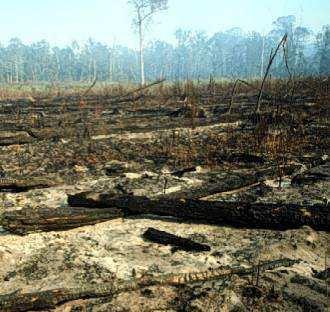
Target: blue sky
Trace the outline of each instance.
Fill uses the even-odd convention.
[[[131,12],[127,4],[127,0],[0,0],[0,42],[5,43],[12,37],[18,37],[27,43],[43,39],[47,40],[52,44],[64,45],[74,40],[82,42],[91,37],[97,40],[110,44],[114,41],[132,47],[137,46],[137,39],[132,31],[131,22]],[[255,30],[266,33],[271,27],[271,22],[280,16],[293,14],[297,16],[299,23],[313,28],[316,32],[323,25],[330,23],[330,0],[181,0],[169,0],[169,10],[158,16],[148,36],[149,39],[159,38],[170,42],[174,40],[174,31],[179,28],[198,30],[203,30],[210,34],[237,26],[245,30]]]

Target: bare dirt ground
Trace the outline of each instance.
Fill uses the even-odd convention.
[[[329,80],[310,79],[289,84],[285,81],[272,81],[266,86],[260,112],[255,114],[256,90],[241,85],[232,95],[232,85],[211,83],[203,85],[185,84],[166,85],[160,84],[134,92],[120,88],[98,90],[83,96],[75,93],[62,95],[35,94],[22,98],[1,99],[0,106],[0,311],[315,311],[326,311],[328,307],[329,209],[330,188],[329,139]],[[137,281],[143,278],[172,274],[209,272],[222,267],[230,270],[253,267],[257,269],[249,274],[237,274],[195,281],[187,279],[179,285],[158,283],[108,293],[97,291],[92,287],[114,284],[118,281]],[[149,228],[154,228],[209,246],[209,250],[199,251],[181,250],[177,245],[156,243],[145,238],[144,233]],[[293,265],[261,271],[262,263],[280,259],[297,260]],[[57,295],[64,293],[68,294],[60,300]],[[95,291],[84,291],[87,286]]]

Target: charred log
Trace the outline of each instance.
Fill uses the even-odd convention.
[[[25,208],[20,210],[8,211],[3,214],[1,221],[2,227],[13,233],[21,235],[33,232],[42,231],[65,230],[87,225],[91,225],[116,218],[124,217],[122,210],[116,208],[100,209],[95,209],[71,207],[59,208],[55,209],[45,208],[40,208],[36,209],[32,208]]]
[[[57,185],[58,183],[56,181],[43,178],[18,179],[4,178],[0,178],[0,192],[9,192],[18,193],[27,191],[32,189],[36,189],[52,187]]]
[[[143,238],[149,241],[160,244],[174,246],[174,250],[179,250],[190,251],[194,252],[209,251],[211,250],[210,246],[203,244],[198,243],[190,239],[180,237],[176,235],[163,231],[158,230],[154,228],[149,228],[142,234]]]
[[[4,212],[2,216],[2,225],[5,229],[14,233],[23,234],[33,231],[39,231],[58,230],[106,221],[115,218],[151,214],[161,216],[170,216],[178,218],[184,221],[251,228],[262,228],[282,230],[300,227],[306,225],[310,226],[317,230],[330,230],[329,213],[329,208],[327,204],[304,205],[296,204],[270,203],[233,202],[190,199],[166,198],[154,199],[142,196],[124,195],[112,196],[108,194],[86,193],[69,196],[69,204],[73,207],[64,209],[49,209],[45,208],[35,209],[26,209]]]
[[[117,280],[102,284],[81,285],[76,288],[62,288],[29,293],[25,293],[18,291],[8,294],[0,295],[0,310],[5,312],[18,311],[42,310],[47,309],[54,308],[63,303],[79,299],[84,299],[106,297],[110,299],[115,295],[122,292],[132,291],[156,285],[163,286],[177,286],[226,278],[234,274],[242,276],[252,274],[258,271],[263,271],[272,270],[282,266],[289,267],[299,262],[299,260],[295,260],[284,258],[261,263],[259,265],[246,268],[234,268],[222,267],[207,271],[202,272],[188,273],[164,274],[157,276],[148,275],[128,281],[124,280]]]

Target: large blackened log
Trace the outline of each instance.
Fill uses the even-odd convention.
[[[318,230],[329,230],[329,208],[328,204],[305,205],[292,203],[266,203],[242,202],[212,201],[195,199],[171,197],[170,194],[156,198],[150,198],[142,196],[124,195],[126,196],[113,196],[109,194],[85,193],[68,196],[68,203],[73,206],[101,207],[116,207],[122,209],[126,215],[153,214],[163,216],[171,216],[186,220],[190,220],[196,222],[204,222],[212,224],[227,224],[246,227],[281,229],[296,228],[301,226],[308,225]]]
[[[200,197],[207,195],[207,187],[202,187],[199,191],[194,192],[193,190],[159,195],[155,197],[138,196],[126,194],[108,193],[85,192],[72,195],[68,195],[68,202],[71,207],[63,208],[58,207],[50,208],[40,208],[36,207],[32,209],[27,208],[13,211],[5,211],[2,215],[1,225],[6,229],[12,232],[22,234],[34,231],[62,230],[100,222],[119,217],[146,214],[175,217],[184,221],[223,225],[230,225],[251,228],[285,229],[296,228],[307,225],[317,230],[329,230],[329,207],[327,203],[310,205],[291,203],[269,203],[214,201],[205,199],[201,201]],[[210,193],[219,191],[223,186],[213,186]]]
[[[297,204],[267,203],[233,202],[187,199],[153,199],[142,196],[135,196],[129,195],[109,197],[105,194],[94,194],[94,197],[101,197],[99,202],[95,199],[91,202],[86,193],[69,196],[69,203],[73,206],[78,203],[78,207],[56,208],[28,208],[12,211],[5,211],[2,215],[1,225],[7,230],[14,233],[21,234],[37,231],[62,230],[106,221],[115,218],[151,214],[161,216],[172,216],[187,222],[193,222],[222,225],[229,225],[250,228],[261,228],[282,230],[300,227],[306,225],[310,226],[316,230],[324,230],[329,231],[329,208],[327,204],[304,205]],[[84,204],[83,196],[87,196]],[[79,195],[79,201],[74,200]]]
[[[26,179],[0,178],[0,192],[11,192],[15,193],[24,192],[33,189],[37,189],[44,188],[53,187],[61,183],[61,181],[57,181],[53,179],[38,177],[33,177]]]
[[[1,224],[3,228],[13,233],[22,235],[23,234],[39,231],[65,230],[87,225],[90,225],[106,221],[111,219],[123,217],[123,211],[117,208],[99,209],[82,208],[78,207],[52,208],[40,207],[42,208],[24,208],[20,210],[6,211],[1,217]]]

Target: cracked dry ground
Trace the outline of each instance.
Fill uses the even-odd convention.
[[[276,229],[231,226],[227,224],[212,224],[150,214],[122,217],[56,231],[29,229],[20,236],[8,224],[8,214],[19,211],[31,211],[46,207],[50,211],[69,209],[68,196],[84,192],[126,194],[156,198],[163,195],[193,189],[201,189],[203,185],[220,185],[222,191],[204,194],[202,200],[259,203],[280,203],[306,205],[327,205],[330,195],[330,178],[327,144],[328,116],[317,115],[312,108],[308,127],[304,125],[304,136],[298,135],[291,140],[288,135],[283,137],[287,144],[285,156],[276,149],[276,129],[258,129],[268,133],[256,138],[257,132],[249,133],[252,125],[242,117],[247,106],[241,105],[242,111],[236,113],[234,120],[222,120],[217,117],[215,107],[204,104],[204,116],[191,119],[167,118],[168,110],[151,117],[153,111],[123,110],[121,121],[116,111],[116,123],[109,124],[109,131],[98,131],[95,126],[93,134],[83,137],[72,135],[79,127],[66,132],[52,133],[52,120],[48,127],[51,134],[40,139],[32,138],[25,131],[26,144],[13,144],[22,131],[6,131],[5,143],[0,148],[1,169],[6,179],[20,182],[0,191],[1,232],[0,237],[0,302],[3,295],[17,292],[32,293],[61,288],[76,288],[80,286],[107,283],[118,279],[129,280],[146,275],[200,272],[223,266],[236,267],[247,267],[264,261],[285,258],[300,260],[298,264],[246,276],[237,276],[177,286],[157,285],[98,298],[83,298],[59,303],[51,308],[38,308],[42,311],[326,311],[328,307],[329,237],[327,229],[320,230],[307,225],[298,228]],[[211,251],[189,252],[145,240],[142,235],[149,226],[211,246]],[[264,139],[263,150],[257,149],[255,141]],[[55,119],[56,112],[49,112],[49,119]],[[169,113],[177,112],[176,108],[169,107]],[[323,138],[316,143],[315,133]],[[282,126],[286,133],[293,131]]]

